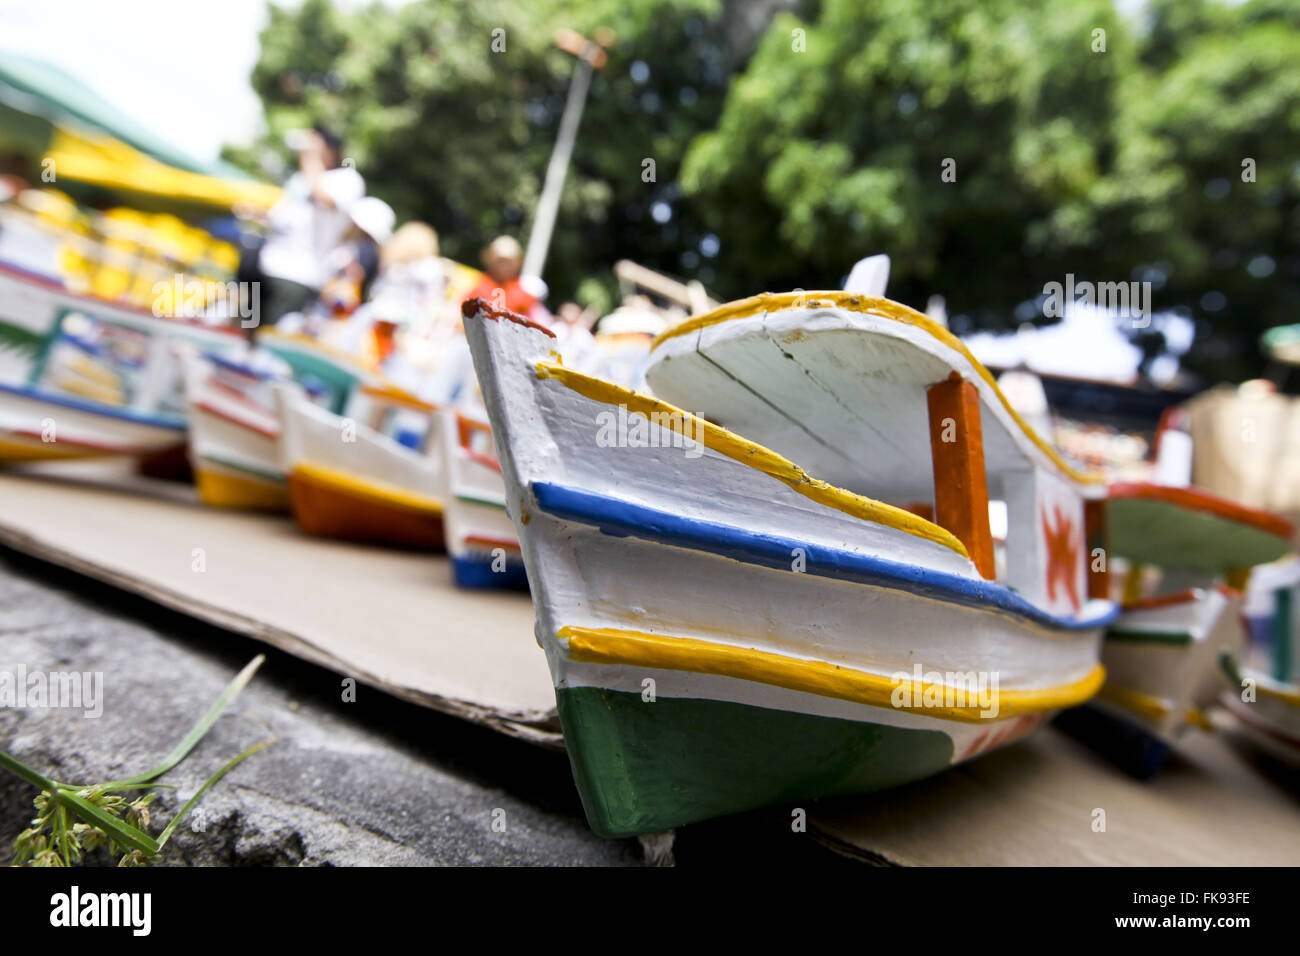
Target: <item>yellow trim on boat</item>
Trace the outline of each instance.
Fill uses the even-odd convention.
[[[1300,707],[1300,690],[1265,685],[1262,681],[1255,679],[1255,688],[1258,693],[1281,701],[1293,707]],[[1242,675],[1248,677],[1252,676],[1248,672]]]
[[[418,411],[431,412],[438,410],[438,406],[423,400],[394,384],[385,381],[363,384],[360,389],[363,394],[394,404],[399,404]]]
[[[297,462],[291,472],[308,480],[331,487],[341,492],[398,507],[435,514],[442,514],[445,505],[440,499],[408,491],[393,485],[362,478],[341,470],[309,462]]]
[[[38,440],[25,441],[8,438],[0,438],[0,463],[11,463],[78,459],[105,456],[113,453],[107,450],[88,449],[55,442],[46,443]]]
[[[1107,683],[1098,693],[1098,698],[1154,721],[1162,720],[1171,713],[1172,708],[1168,701],[1139,692]]]
[[[983,717],[981,705],[925,705],[926,691],[942,700],[949,689],[961,694],[973,694],[973,690],[882,675],[819,661],[806,660],[756,649],[627,630],[567,626],[560,629],[557,637],[567,644],[569,658],[578,662],[656,668],[729,677],[873,706],[913,712],[938,719],[974,723],[1072,707],[1094,696],[1105,680],[1104,668],[1099,664],[1080,680],[1052,687],[1025,689],[998,689],[993,702],[997,707],[996,719]],[[908,703],[895,704],[895,697]]]
[[[620,405],[653,421],[666,422],[677,433],[703,444],[719,453],[777,479],[811,500],[854,517],[893,528],[942,545],[969,559],[969,554],[961,541],[945,529],[906,510],[847,491],[810,476],[801,468],[779,454],[672,405],[624,387],[581,373],[557,363],[540,362],[537,366],[538,378],[551,378],[591,400],[616,406]]]
[[[1063,472],[1077,482],[1084,484],[1101,484],[1106,480],[1099,474],[1080,471],[1064,460],[1057,451],[1024,421],[1000,390],[991,374],[956,336],[921,313],[899,303],[883,298],[872,298],[841,291],[764,293],[724,305],[710,312],[689,319],[659,334],[652,343],[652,351],[667,340],[724,322],[779,310],[837,308],[901,322],[925,331],[969,361],[976,372],[992,389],[1014,421],[1031,441]]]
[[[220,508],[285,511],[289,510],[289,497],[287,489],[283,484],[256,475],[236,475],[212,468],[196,468],[194,472],[196,486],[200,500],[207,505]]]
[[[109,405],[126,406],[126,396],[120,386],[109,386],[88,378],[82,380],[75,378],[62,378],[54,383],[57,388],[63,391]]]

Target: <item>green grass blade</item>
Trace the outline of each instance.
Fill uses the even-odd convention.
[[[198,802],[204,794],[209,789],[244,760],[275,742],[277,738],[271,738],[249,747],[233,758],[209,778],[182,808],[161,833],[157,841],[159,849],[164,846],[181,821]]]
[[[60,805],[55,807],[52,821],[54,839],[58,855],[62,860],[65,866],[70,866],[72,862],[70,845],[68,837],[68,812],[66,808]]]
[[[0,749],[0,767],[6,769],[40,789],[53,793],[59,786],[56,782],[49,779],[24,764],[4,751]]]
[[[232,680],[203,717],[199,720],[185,737],[158,766],[144,773],[132,777],[111,781],[104,785],[116,789],[130,789],[131,785],[145,783],[167,772],[181,762],[201,740],[225,709],[244,688],[265,660],[265,655],[259,654]]]
[[[152,857],[158,853],[160,846],[152,837],[74,793],[58,789],[55,794],[57,800],[66,804],[73,814],[77,816],[83,821],[104,831],[117,843],[140,850]]]

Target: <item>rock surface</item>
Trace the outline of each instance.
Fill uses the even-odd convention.
[[[587,829],[564,754],[540,749],[359,687],[354,702],[343,702],[342,677],[273,651],[262,669],[189,757],[163,778],[179,789],[161,791],[153,815],[155,835],[205,779],[238,751],[273,734],[278,742],[244,762],[210,790],[168,844],[161,862],[174,865],[537,864],[584,865],[638,864],[642,857],[635,841],[604,841]],[[103,714],[92,718],[75,708],[0,708],[0,746],[29,765],[59,780],[94,782],[138,773],[157,764],[215,699],[234,674],[263,647],[48,566],[0,551],[0,671],[95,672],[103,674]],[[0,863],[9,862],[12,839],[30,820],[35,789],[10,774],[0,772]]]
[[[96,672],[103,675],[103,715],[89,718],[79,709],[0,707],[0,748],[54,779],[92,783],[142,772],[161,761],[245,663],[265,651],[267,662],[188,758],[161,779],[178,789],[161,791],[153,807],[154,836],[208,777],[239,751],[273,734],[278,741],[241,764],[212,788],[174,834],[157,865],[642,865],[647,852],[637,840],[604,840],[589,830],[571,776],[567,757],[359,686],[353,702],[345,702],[342,676],[53,566],[0,547],[0,671]],[[776,807],[696,826],[650,840],[651,863],[731,865],[850,864],[791,829],[789,808]],[[34,787],[0,770],[0,866],[10,862],[12,841],[33,816]],[[87,862],[114,864],[103,855]]]

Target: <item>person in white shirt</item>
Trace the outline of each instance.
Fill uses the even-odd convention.
[[[256,260],[261,287],[262,323],[272,325],[284,314],[302,310],[315,300],[329,278],[330,257],[352,225],[348,211],[365,195],[365,181],[355,169],[341,165],[341,141],[324,127],[298,132],[291,143],[298,153],[299,169],[285,184],[283,196],[268,213],[268,233]]]

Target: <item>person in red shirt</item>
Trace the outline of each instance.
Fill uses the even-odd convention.
[[[545,311],[537,297],[526,290],[519,281],[523,260],[523,249],[515,239],[509,236],[498,236],[483,250],[483,260],[486,272],[477,284],[470,290],[465,299],[481,297],[494,307],[504,308],[534,320],[543,320]]]

